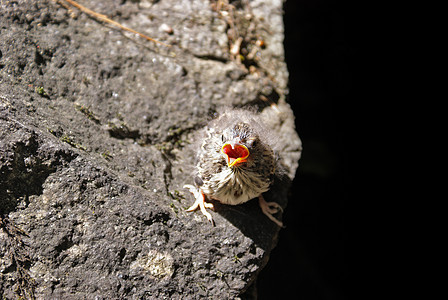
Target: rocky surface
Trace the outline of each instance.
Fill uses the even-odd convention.
[[[97,21],[62,2],[42,1],[1,1],[0,8],[0,293],[6,299],[18,297],[44,299],[109,299],[124,298],[143,299],[248,298],[255,297],[253,286],[258,273],[268,261],[269,253],[275,245],[279,228],[262,214],[256,201],[233,207],[219,205],[213,214],[216,224],[213,228],[201,214],[184,212],[194,199],[182,186],[193,182],[196,133],[224,106],[256,107],[278,134],[279,151],[285,171],[264,198],[286,206],[289,184],[295,173],[300,155],[300,141],[295,131],[293,114],[284,97],[287,92],[287,73],[283,52],[282,1],[233,1],[231,7],[223,1],[82,1],[85,6],[171,46],[152,43]]]

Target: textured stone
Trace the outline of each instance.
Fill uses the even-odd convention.
[[[197,132],[224,106],[255,107],[270,120],[269,124],[278,134],[278,150],[284,170],[264,198],[286,206],[289,184],[297,169],[301,146],[294,125],[294,115],[285,100],[287,89],[287,74],[282,45],[281,1],[233,2],[235,8],[230,15],[243,40],[240,57],[228,51],[235,38],[225,14],[208,1],[82,1],[85,5],[145,34],[171,45],[167,47],[149,42],[96,21],[74,9],[69,11],[54,1],[37,1],[2,1],[0,5],[0,203],[0,293],[8,299],[20,296],[41,299],[110,299],[115,298],[154,299],[237,298],[250,296],[245,293],[267,261],[271,250],[275,245],[279,228],[262,214],[256,201],[233,207],[217,204],[216,212],[212,212],[217,227],[212,227],[200,213],[188,213],[184,210],[193,202],[192,196],[181,186],[193,183],[195,147]],[[267,45],[254,49],[257,38]],[[163,23],[173,31],[159,30]],[[255,58],[246,59],[252,50]]]

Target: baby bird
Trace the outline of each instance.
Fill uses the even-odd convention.
[[[188,188],[196,198],[195,203],[186,211],[194,211],[199,208],[209,221],[214,224],[211,214],[205,208],[213,209],[213,203],[205,202],[206,198],[215,200],[228,205],[238,205],[257,197],[263,213],[279,226],[283,227],[282,223],[272,215],[283,209],[278,203],[265,201],[261,193],[268,191],[273,180],[276,167],[276,162],[273,151],[268,142],[273,140],[269,132],[261,123],[258,116],[250,111],[238,110],[233,109],[226,112],[210,123],[206,130],[207,136],[200,147],[197,166],[198,176],[194,179],[197,187],[185,184],[184,188]]]

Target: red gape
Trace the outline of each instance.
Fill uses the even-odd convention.
[[[232,149],[231,145],[230,144],[226,144],[223,148],[223,152],[230,158],[235,158],[233,159],[241,158],[245,158],[248,156],[249,152],[246,148],[240,145],[236,145],[235,148]]]
[[[227,157],[228,161],[228,165],[231,166],[236,165],[240,163],[246,162],[249,155],[249,150],[243,145],[236,144],[233,148],[231,144],[225,144],[222,148],[222,153],[224,153]]]

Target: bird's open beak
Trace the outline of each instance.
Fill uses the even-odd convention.
[[[247,147],[238,143],[234,144],[227,143],[222,146],[221,152],[226,156],[228,166],[231,167],[247,161],[247,159],[250,153]]]

